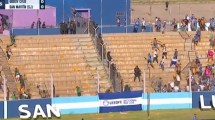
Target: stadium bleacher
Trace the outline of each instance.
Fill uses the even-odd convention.
[[[17,67],[21,72],[27,76],[27,80],[26,82],[30,85],[26,85],[31,89],[34,99],[39,97],[38,90],[37,86],[40,85],[44,91],[44,89],[50,92],[51,88],[51,74],[53,77],[56,94],[58,96],[72,96],[76,95],[76,86],[82,87],[81,88],[83,95],[93,95],[97,94],[97,69],[100,76],[100,80],[101,92],[104,92],[106,88],[109,88],[110,84],[107,78],[107,75],[103,66],[99,60],[91,39],[88,35],[73,35],[75,36],[67,35],[64,36],[60,35],[56,36],[22,36],[16,37],[16,47],[11,47],[13,55],[9,62],[12,72]],[[9,39],[6,37],[4,37],[2,46],[4,50],[7,43]]]
[[[145,71],[146,75],[146,84],[147,88],[145,89],[149,91],[149,92],[153,92],[153,89],[151,87],[151,82],[153,78],[157,78],[161,77],[163,81],[164,84],[166,84],[173,80],[173,75],[175,74],[174,69],[174,67],[169,67],[174,51],[174,49],[178,49],[179,53],[179,59],[181,60],[182,66],[182,70],[189,62],[189,60],[188,51],[184,50],[184,41],[177,32],[170,32],[163,34],[159,33],[155,33],[141,34],[143,33],[135,34],[109,34],[103,35],[103,38],[107,46],[107,50],[110,51],[116,64],[119,71],[120,72],[125,83],[123,84],[129,84],[132,86],[133,90],[143,90],[143,84],[137,83],[139,82],[134,83],[133,80],[134,75],[133,74],[133,70],[136,65],[138,65],[142,71]],[[147,67],[147,61],[143,58],[146,57],[149,52],[152,54],[153,50],[152,49],[151,43],[155,37],[160,41],[165,44],[167,48],[168,54],[167,53],[168,58],[165,62],[165,71],[162,71],[157,63],[154,64],[155,68],[151,68],[149,74],[149,71]],[[207,64],[207,58],[208,44],[209,46],[208,40],[208,36],[209,36],[208,32],[204,32],[202,36],[202,40],[196,48],[197,55],[198,55],[202,62],[204,66],[205,65]],[[186,85],[186,78],[187,74],[183,74],[182,76],[181,87],[187,86]],[[161,46],[160,48],[159,55],[159,60],[161,60],[162,50]],[[192,32],[191,32],[192,36],[196,33]],[[149,79],[149,75],[150,73],[150,77]]]
[[[34,98],[38,98],[40,97],[37,86],[39,85],[50,93],[52,75],[54,81],[56,96],[72,96],[76,95],[76,86],[80,86],[83,93],[83,95],[93,95],[97,94],[97,69],[101,78],[100,84],[101,92],[105,92],[111,85],[110,80],[108,80],[108,74],[101,62],[91,39],[88,35],[57,35],[53,36],[20,36],[16,37],[16,47],[12,47],[13,54],[11,60],[9,60],[9,64],[12,71],[17,67],[21,72],[27,76],[26,86],[31,89]],[[113,58],[113,62],[116,64],[119,71],[125,84],[130,84],[133,90],[144,90],[143,85],[138,82],[133,83],[133,69],[137,64],[144,73],[145,71],[146,85],[145,91],[154,92],[152,85],[153,78],[154,79],[162,77],[163,85],[168,83],[173,79],[173,75],[175,75],[174,67],[169,67],[175,48],[177,48],[179,52],[179,58],[181,61],[183,70],[189,62],[188,50],[183,49],[185,42],[177,32],[168,32],[164,34],[158,33],[148,33],[126,34],[104,34],[103,37],[107,51],[110,51]],[[165,70],[161,71],[159,64],[154,63],[154,68],[148,69],[146,59],[143,57],[147,57],[148,52],[153,53],[151,43],[155,37],[162,43],[166,44],[168,55],[167,53],[168,58],[165,62]],[[196,48],[197,55],[200,59],[201,63],[205,66],[208,64],[207,59],[207,52],[209,48],[209,44],[208,40],[209,32],[202,32],[202,36],[201,41]],[[10,43],[8,37],[3,37],[3,42],[1,46],[5,52],[6,47],[5,46]],[[186,78],[187,74],[182,74],[181,84],[181,88],[185,87],[187,83]],[[160,62],[162,50],[160,46],[160,50],[158,52]],[[191,38],[196,32],[190,32],[187,34],[191,34]],[[143,73],[142,78],[143,80]]]

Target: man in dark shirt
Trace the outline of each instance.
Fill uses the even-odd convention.
[[[73,34],[76,34],[76,22],[74,21],[72,22]]]
[[[35,24],[35,22],[32,22],[31,27],[31,29],[33,29]]]
[[[107,58],[109,62],[110,60],[111,62],[112,58],[110,54],[112,52],[108,51],[107,54]]]
[[[176,59],[178,58],[178,52],[176,48],[174,54],[173,58]]]
[[[46,28],[46,26],[45,22],[43,22],[42,27],[42,28]]]
[[[140,81],[141,71],[137,65],[134,69],[134,83],[137,77],[138,77],[140,83]]]
[[[110,54],[112,52],[108,51],[107,54],[108,66],[109,66],[110,61],[111,63],[112,58]]]
[[[41,23],[40,18],[38,18],[37,23],[37,28],[41,28]]]

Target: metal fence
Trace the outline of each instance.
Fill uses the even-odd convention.
[[[107,56],[106,45],[105,45],[103,40],[101,34],[96,34],[94,38],[94,43],[98,52],[99,56],[101,56],[101,60],[103,63],[103,64],[105,67],[109,77],[109,79],[113,86],[114,91],[116,92],[123,91],[122,88],[122,79],[120,73],[118,71],[116,64],[112,61],[108,61]],[[94,30],[96,30],[95,28]]]

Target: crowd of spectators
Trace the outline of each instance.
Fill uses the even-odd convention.
[[[176,30],[187,31],[197,31],[198,29],[198,28],[202,31],[206,31],[210,30],[214,31],[215,23],[215,19],[213,18],[208,19],[210,20],[206,20],[205,17],[196,18],[194,14],[191,15],[185,15],[185,17],[180,21],[176,21],[176,20],[174,17],[170,22],[169,20],[169,25],[173,26],[172,32],[173,31],[178,31]],[[154,32],[160,32],[165,33],[165,32],[167,28],[167,22],[165,20],[161,20],[161,18],[159,17],[155,17],[154,26]],[[138,32],[138,30],[140,27],[142,28],[142,32],[144,32],[146,27],[146,22],[144,18],[143,17],[141,21],[138,17],[137,19],[134,20],[133,32]]]
[[[214,18],[210,18],[209,20],[206,20],[205,17],[198,18],[194,16],[196,15],[192,14],[191,16],[187,15],[184,17],[185,18],[181,20],[180,30],[181,29],[183,31],[197,31],[199,29],[202,31],[210,31],[208,30],[214,31],[215,23],[215,22]]]
[[[213,50],[209,50],[208,53],[208,64],[205,66],[203,66],[198,57],[194,60],[191,62],[191,66],[190,68],[192,73],[191,80],[192,91],[215,91],[215,76],[214,78],[215,72],[215,66],[213,58],[214,56],[214,52]],[[190,84],[188,83],[187,83],[188,86]],[[189,82],[188,79],[186,80]]]
[[[214,33],[215,21],[213,17],[209,21],[209,26],[205,23],[207,22],[205,18],[203,17],[198,19],[193,14],[190,16],[186,15],[184,19],[182,19],[180,27],[180,30],[185,31],[196,31],[196,33],[192,39],[195,48],[201,40],[201,31],[206,31],[208,28],[211,32],[209,38],[210,48],[207,55],[209,64],[203,68],[203,67],[200,61],[200,58],[196,57],[196,59],[191,62],[191,67],[189,68],[192,72],[191,83],[191,87],[192,91],[214,91],[215,89],[215,83],[214,74],[215,64],[213,59],[214,55],[214,48],[215,44]],[[167,84],[162,85],[162,82],[156,82],[156,84],[153,89],[157,92],[173,92],[186,91],[190,91],[189,88],[189,74],[187,77],[187,84],[188,85],[183,88],[180,87],[181,73],[181,63],[179,59],[178,58],[179,53],[178,52],[176,48],[170,63],[170,67],[174,66],[175,68],[175,73],[173,76],[173,80],[171,81]],[[155,62],[158,63],[158,57],[159,57],[157,52],[160,51],[159,46],[163,47],[162,48],[162,52],[161,60],[159,64],[161,69],[164,70],[165,59],[167,59],[167,53],[165,44],[164,44],[160,41],[158,41],[155,37],[152,43],[152,45],[153,53],[148,53],[148,56],[144,58],[147,60],[147,65],[149,68],[149,64],[153,69],[154,67],[153,63]],[[160,32],[164,33],[166,23],[165,22],[161,22],[160,18],[156,17],[155,20],[155,25],[154,27],[156,32]],[[138,66],[137,65],[134,69],[134,82],[137,77],[138,79],[140,75],[142,75],[137,72],[142,70],[137,70]],[[177,29],[177,23],[175,19],[174,18],[171,24],[173,27],[174,25],[173,30]],[[137,19],[134,25],[134,29],[138,29],[139,21],[139,19]],[[162,81],[161,79],[157,81]]]
[[[179,59],[179,53],[177,49],[175,50],[170,62],[170,67],[174,66],[175,73],[173,76],[173,80],[166,84],[162,85],[162,82],[158,82],[154,88],[155,92],[171,92],[190,91],[189,88],[190,82],[192,91],[215,91],[215,63],[213,59],[214,55],[214,48],[215,44],[214,33],[215,21],[213,17],[209,21],[210,25],[209,28],[211,31],[209,38],[210,48],[207,55],[208,57],[208,65],[203,67],[198,57],[190,63],[191,77],[188,74],[187,79],[187,85],[184,89],[180,87],[181,75],[181,63]],[[147,60],[147,66],[154,68],[154,63],[156,62],[162,70],[165,70],[165,61],[167,58],[167,52],[165,43],[163,43],[155,38],[152,43],[152,48],[153,52],[151,53],[149,52],[147,57],[144,58]],[[204,17],[197,19],[193,14],[189,17],[187,14],[181,22],[181,26],[180,27],[182,31],[189,31],[189,27],[193,31],[197,31],[193,38],[194,45],[197,46],[201,39],[201,31],[205,31],[206,25],[206,21]],[[15,75],[16,81],[20,81],[20,87],[18,90],[19,97],[17,97],[16,91],[13,91],[11,98],[14,99],[31,99],[30,89],[25,90],[25,76],[21,75],[18,69],[16,67],[15,71]],[[66,34],[70,33],[72,34],[76,34],[76,21],[69,21],[71,22],[61,24],[61,33]],[[155,21],[155,25],[154,27],[156,32],[160,32],[164,33],[166,28],[166,21],[162,22],[160,18],[156,16]],[[145,30],[146,26],[144,18],[140,21],[139,18],[135,22],[133,32],[137,32],[140,25],[143,33]],[[140,83],[141,81],[140,77],[141,75],[141,70],[137,65],[134,69],[134,83],[137,77]],[[46,28],[45,22],[41,23],[40,19],[38,19],[36,27],[39,28]],[[7,57],[9,61],[12,54],[9,44],[6,49]],[[108,61],[113,61],[111,55],[110,57],[110,52],[111,51],[107,52],[107,57]],[[76,87],[78,97],[81,96],[81,92],[80,87]],[[173,25],[175,31],[177,24],[174,18],[171,25]],[[158,60],[160,50],[160,46],[162,49],[162,54],[160,62]],[[120,25],[120,18],[117,18],[117,25],[121,26]],[[31,28],[34,28],[36,22],[32,22]],[[42,97],[44,96],[45,92],[44,90],[40,92]],[[2,81],[0,85],[3,85]],[[110,62],[108,62],[108,67],[109,65]],[[45,95],[44,99],[47,96]],[[163,78],[159,78],[160,80]]]

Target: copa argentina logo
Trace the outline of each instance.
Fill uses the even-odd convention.
[[[42,118],[46,118],[59,117],[57,118],[61,117],[61,116],[60,112],[58,108],[53,107],[49,104],[46,105],[46,111],[43,111],[43,110],[40,104],[35,105],[34,110],[34,111],[32,114],[28,109],[28,105],[26,104],[22,104],[24,105],[20,105],[18,108],[18,109],[20,112],[21,113],[20,116],[21,119],[38,118],[40,115]]]

